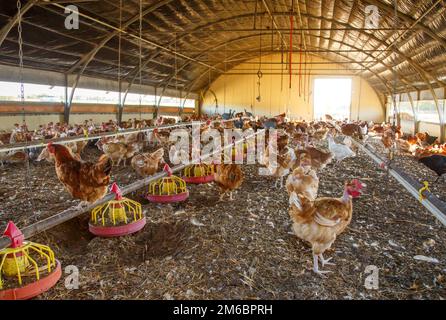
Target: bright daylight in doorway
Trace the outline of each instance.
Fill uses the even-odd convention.
[[[350,119],[350,113],[352,93],[352,78],[320,78],[315,80],[314,89],[314,119],[323,119],[326,114],[328,114],[338,120]]]

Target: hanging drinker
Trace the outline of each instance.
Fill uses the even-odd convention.
[[[189,166],[185,168],[183,174],[183,178],[186,183],[198,184],[202,184],[212,182],[214,179],[214,164],[205,164],[199,163],[201,164],[196,164]]]
[[[62,273],[60,262],[55,259],[54,252],[47,246],[31,242],[25,241],[23,233],[17,228],[13,222],[9,222],[3,236],[10,238],[12,244],[7,248],[0,251],[0,300],[23,300],[32,298],[48,290],[55,285],[60,278]]]
[[[154,182],[150,183],[148,193],[146,197],[149,201],[157,203],[172,203],[185,201],[189,197],[189,193],[186,187],[186,182],[182,179],[176,176],[172,175],[172,171],[170,167],[166,164],[163,169],[169,176],[161,178]]]

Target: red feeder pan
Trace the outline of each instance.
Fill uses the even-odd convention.
[[[131,223],[117,226],[100,226],[89,223],[89,231],[93,234],[100,237],[118,237],[132,234],[141,230],[145,226],[146,222],[146,218],[144,216],[142,219],[135,221]]]
[[[57,265],[53,272],[45,277],[19,288],[7,289],[0,291],[0,300],[25,300],[30,299],[37,296],[53,287],[61,277],[62,274],[60,261],[56,260]]]
[[[169,195],[154,195],[148,194],[146,195],[146,199],[152,202],[159,203],[172,203],[185,201],[189,196],[189,192],[187,191],[182,193]]]
[[[214,181],[214,176],[212,175],[208,175],[210,176],[196,177],[183,177],[183,179],[186,183],[197,184],[203,184],[208,183]]]

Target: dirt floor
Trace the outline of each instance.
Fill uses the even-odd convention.
[[[395,181],[378,168],[366,155],[360,155],[336,165],[330,165],[320,173],[320,196],[341,196],[344,179],[358,178],[368,185],[361,198],[354,200],[353,220],[350,226],[336,241],[326,256],[331,257],[336,265],[323,268],[334,271],[323,278],[313,273],[311,251],[307,245],[293,235],[288,210],[288,197],[286,191],[274,188],[275,180],[257,175],[258,166],[244,166],[245,181],[232,202],[218,202],[218,191],[214,184],[189,186],[190,198],[186,203],[171,205],[160,205],[149,203],[141,198],[142,191],[131,196],[141,202],[148,221],[146,227],[135,235],[112,239],[95,238],[88,233],[87,226],[88,215],[73,220],[36,237],[31,240],[50,245],[63,266],[76,265],[80,272],[80,287],[76,290],[66,290],[63,278],[52,290],[40,296],[41,299],[446,299],[446,229]],[[19,226],[24,226],[76,204],[64,190],[55,175],[52,165],[44,163],[30,165],[31,174],[26,178],[24,166],[8,165],[0,169],[0,229],[12,218]],[[379,290],[365,289],[366,266],[375,265],[379,271]],[[113,172],[114,179],[125,185],[137,177],[130,168],[121,167]],[[432,173],[423,169],[410,171],[419,174],[418,179],[434,179]],[[95,159],[100,153],[91,147],[83,157]],[[438,259],[438,264],[414,259],[418,255]],[[401,158],[407,163],[405,168],[414,168],[413,159]],[[444,182],[438,182],[438,190],[444,190]]]

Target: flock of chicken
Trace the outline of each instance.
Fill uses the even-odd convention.
[[[334,121],[328,114],[325,121],[304,122],[306,121],[286,122],[283,114],[274,118],[254,120],[241,117],[234,121],[222,122],[218,121],[208,122],[202,126],[201,133],[210,128],[219,130],[239,128],[256,130],[273,127],[278,129],[276,154],[272,157],[268,147],[269,141],[273,135],[267,134],[265,144],[265,151],[260,164],[266,168],[270,175],[276,179],[276,187],[283,188],[283,180],[286,179],[285,186],[289,196],[289,213],[296,236],[310,243],[312,248],[314,273],[322,275],[330,271],[319,270],[319,262],[324,266],[330,264],[330,260],[323,257],[324,252],[330,248],[338,235],[344,231],[351,221],[353,208],[353,199],[359,197],[365,185],[356,179],[344,182],[342,196],[338,198],[318,198],[319,179],[317,173],[333,161],[338,162],[356,155],[352,138],[366,140],[371,136],[379,136],[385,148],[402,147],[404,141],[415,151],[426,146],[428,136],[416,135],[416,141],[410,137],[405,138],[399,127],[384,124],[379,125],[363,122],[344,122]],[[82,141],[63,145],[50,142],[40,153],[38,160],[46,160],[54,163],[57,177],[73,198],[81,200],[80,207],[86,203],[93,203],[104,197],[107,193],[113,166],[125,165],[129,159],[132,168],[142,177],[151,176],[160,170],[160,164],[164,163],[164,149],[168,149],[170,163],[178,163],[182,160],[189,160],[192,150],[177,150],[169,138],[170,130],[160,128],[147,133],[142,132],[95,140],[95,144],[103,153],[96,162],[83,161],[81,155],[87,143]],[[233,201],[233,191],[240,187],[244,179],[242,166],[234,163],[228,164],[215,164],[214,182],[220,188],[220,202],[227,193]],[[434,155],[420,156],[420,160],[429,158]],[[144,152],[149,146],[155,152]]]
[[[322,169],[334,159],[340,161],[355,154],[347,144],[335,142],[334,137],[337,133],[335,127],[328,122],[285,122],[281,116],[271,120],[280,133],[277,139],[277,161],[272,161],[267,147],[262,163],[274,177],[281,181],[287,176],[286,186],[290,201],[290,215],[296,235],[312,245],[314,261],[314,271],[321,275],[327,272],[318,268],[319,258],[323,266],[330,262],[322,256],[324,251],[331,247],[337,236],[344,230],[351,220],[353,207],[352,197],[358,197],[363,186],[357,179],[345,183],[343,196],[339,198],[317,198],[319,179],[316,172]],[[113,166],[123,164],[129,158],[132,167],[140,175],[144,177],[152,175],[157,172],[164,161],[164,147],[169,148],[169,159],[172,163],[172,157],[178,157],[178,152],[168,139],[169,129],[160,129],[152,132],[149,136],[139,133],[98,140],[95,145],[105,153],[94,163],[82,161],[81,154],[84,142],[77,142],[75,148],[65,145],[50,143],[42,152],[38,158],[54,162],[57,176],[72,197],[81,200],[80,207],[86,203],[93,203],[106,195],[110,181],[110,176]],[[233,191],[240,187],[244,179],[244,175],[241,164],[225,164],[215,164],[214,182],[220,188],[220,202],[229,192],[229,199],[233,201]],[[261,129],[265,127],[262,121],[239,120],[222,124],[218,121],[203,125],[202,132],[212,127],[220,131],[224,129],[233,129],[236,125],[246,129]],[[159,149],[150,153],[141,152],[149,145]],[[328,150],[321,146],[328,139]],[[264,144],[268,145],[271,135],[268,135]],[[188,159],[190,154],[186,152],[184,156]],[[348,144],[348,138],[343,141]]]
[[[436,173],[438,177],[436,182],[440,179],[442,175],[446,173],[446,144],[440,144],[440,143],[437,137],[431,136],[426,132],[413,135],[404,134],[400,126],[385,124],[378,125],[370,124],[361,128],[363,135],[359,136],[360,139],[377,138],[381,140],[383,146],[388,152],[388,162],[392,161],[395,153],[412,155],[415,159]]]
[[[0,146],[5,145],[62,138],[116,132],[127,129],[136,129],[150,127],[154,125],[155,121],[151,120],[139,120],[135,118],[128,121],[125,121],[118,125],[117,121],[111,120],[100,124],[94,123],[92,119],[85,120],[83,124],[78,124],[70,125],[63,123],[59,123],[50,122],[44,125],[40,125],[36,130],[28,130],[28,126],[25,121],[20,125],[16,123],[11,131],[0,131]],[[30,152],[20,151],[5,153],[0,152],[0,163],[6,162],[11,163],[21,163],[27,161],[29,157],[32,160],[36,160],[42,148],[33,148],[28,150]],[[74,153],[80,155],[86,143],[69,143],[68,145]],[[160,117],[156,123],[158,125],[175,123],[175,119],[171,118],[166,118]],[[48,156],[48,154],[43,154],[40,160]]]

